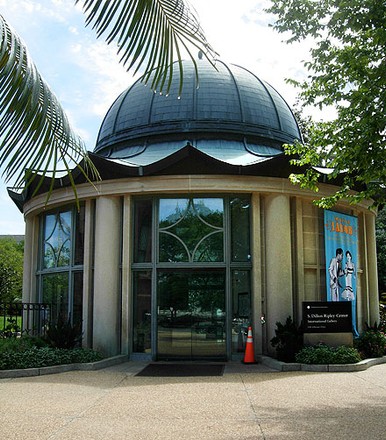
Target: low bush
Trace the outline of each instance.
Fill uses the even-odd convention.
[[[386,332],[386,305],[381,304],[380,307],[380,323],[381,331]]]
[[[80,363],[95,362],[103,359],[102,355],[98,352],[88,349],[79,348],[71,349],[54,348],[49,346],[42,340],[38,338],[21,337],[23,338],[4,339],[0,340],[0,370],[9,369],[15,369],[36,368],[74,363]]]
[[[56,322],[51,322],[47,331],[47,340],[52,347],[67,349],[72,349],[81,345],[82,335],[81,331],[82,327],[80,322],[76,324],[72,324],[70,316],[67,320],[64,317],[60,316]]]
[[[276,322],[275,336],[270,340],[272,347],[276,348],[277,359],[284,362],[293,362],[295,359],[295,355],[300,351],[303,346],[303,335],[302,328],[297,326],[292,320],[292,319],[289,315],[283,325],[281,322]]]
[[[33,347],[44,347],[48,345],[44,339],[37,337],[24,336],[17,338],[0,338],[0,353],[7,351],[22,352]]]
[[[355,348],[361,353],[363,358],[372,358],[381,357],[386,354],[386,335],[381,331],[375,330],[369,327],[354,341]]]
[[[336,348],[330,347],[326,345],[320,344],[321,345],[305,347],[295,356],[296,362],[307,364],[346,364],[357,363],[362,359],[359,352],[354,348],[345,346],[341,346]]]

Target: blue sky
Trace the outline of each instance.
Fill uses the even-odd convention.
[[[113,46],[107,46],[102,39],[97,40],[94,31],[84,26],[84,16],[79,6],[75,7],[73,0],[0,0],[0,13],[23,39],[36,66],[63,106],[75,130],[84,140],[89,151],[93,150],[100,125],[105,114],[116,97],[135,80],[119,63]],[[301,62],[307,57],[307,47],[303,45],[287,45],[281,41],[282,37],[268,26],[273,19],[262,10],[269,5],[269,0],[190,0],[191,5],[195,8],[208,39],[219,54],[222,61],[241,65],[268,82],[279,91],[291,106],[295,101],[296,91],[285,83],[285,78],[303,79],[306,73]],[[24,234],[24,218],[7,195],[4,179],[0,183],[0,234]]]

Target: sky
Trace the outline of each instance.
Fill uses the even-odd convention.
[[[80,6],[74,6],[74,0],[0,0],[0,13],[19,35],[26,45],[33,60],[42,76],[59,99],[74,129],[83,139],[89,151],[93,151],[100,126],[107,111],[117,96],[135,81],[131,72],[127,72],[119,63],[119,59],[112,45],[108,46],[102,38],[98,39],[91,27],[85,27],[85,17]],[[282,41],[284,37],[268,26],[274,22],[274,17],[263,10],[271,3],[267,0],[190,0],[190,5],[194,7],[208,40],[224,62],[241,65],[272,85],[280,93],[290,106],[294,106],[297,91],[285,82],[286,78],[301,80],[305,78],[307,74],[302,62],[308,58],[308,49],[305,44],[288,45]],[[8,196],[6,183],[3,178],[0,182],[0,235],[11,234],[24,234],[24,218]]]

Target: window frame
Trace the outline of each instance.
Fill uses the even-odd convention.
[[[81,203],[79,211],[75,205],[67,205],[58,207],[41,214],[39,221],[39,245],[36,275],[37,279],[37,294],[38,302],[43,303],[44,294],[43,290],[44,282],[44,277],[57,274],[67,274],[68,279],[67,304],[66,318],[70,317],[73,324],[74,312],[74,299],[75,277],[84,271],[83,260],[82,264],[75,264],[77,239],[77,232],[76,228],[80,225],[80,221],[81,211],[83,214],[83,229],[84,227],[84,220],[85,204]],[[63,212],[70,212],[71,217],[70,246],[70,261],[68,266],[59,266],[47,268],[44,267],[45,231],[46,219],[48,215],[58,215]],[[84,260],[84,240],[83,242],[83,258]]]

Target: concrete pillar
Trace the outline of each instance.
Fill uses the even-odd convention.
[[[270,340],[275,335],[276,321],[284,322],[289,315],[293,318],[292,272],[291,249],[290,201],[286,195],[279,194],[275,195],[266,196],[265,203],[265,266],[266,288],[267,317],[266,321],[268,345],[268,351],[273,353],[274,349],[271,347]]]
[[[379,303],[378,280],[377,268],[376,245],[375,236],[376,238],[375,225],[375,215],[370,212],[364,214],[365,219],[367,255],[366,267],[363,269],[367,271],[367,292],[365,292],[368,298],[369,325],[373,325],[375,322],[379,322]]]
[[[38,254],[39,234],[39,216],[29,216],[25,218],[25,238],[24,251],[23,274],[23,278],[22,301],[26,303],[31,302],[39,302],[38,293],[36,287],[36,274]]]
[[[123,227],[122,250],[122,304],[121,308],[122,312],[121,341],[122,341],[121,352],[123,354],[129,354],[132,346],[132,314],[133,306],[132,299],[133,297],[131,287],[132,283],[131,276],[132,235],[131,233],[132,229],[131,220],[132,217],[131,212],[131,197],[127,195],[124,199],[123,210]]]
[[[251,285],[252,289],[252,323],[254,332],[253,336],[255,347],[255,353],[260,354],[264,352],[265,348],[265,323],[263,326],[260,319],[265,313],[262,295],[262,287],[263,283],[262,276],[262,256],[261,233],[260,206],[260,199],[259,194],[253,194],[251,199],[252,225],[252,275]]]
[[[120,277],[121,231],[121,205],[120,198],[116,197],[101,197],[96,200],[95,225],[95,245],[94,268],[93,337],[93,348],[100,351],[107,356],[111,356],[119,354],[120,350],[121,300]]]
[[[85,203],[85,222],[84,245],[84,257],[83,264],[84,268],[83,275],[83,323],[82,327],[83,333],[83,338],[82,342],[84,347],[92,347],[92,341],[93,311],[93,270],[94,230],[94,222],[93,201],[88,199]]]

